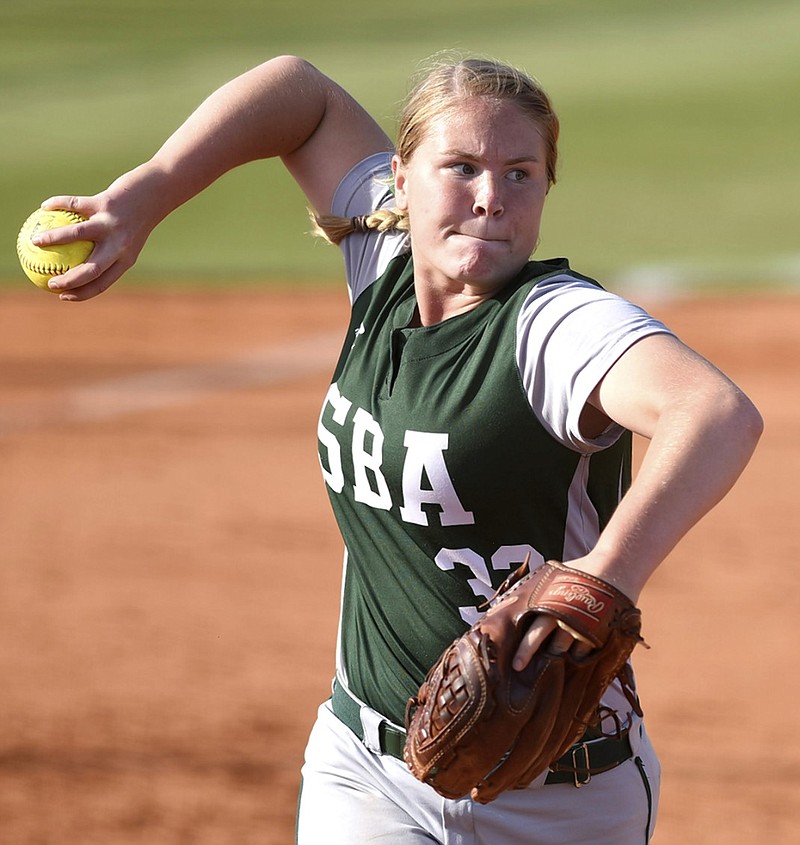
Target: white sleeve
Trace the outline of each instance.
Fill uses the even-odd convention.
[[[555,438],[569,447],[586,454],[608,447],[622,434],[623,428],[613,423],[598,438],[586,439],[580,432],[580,416],[590,394],[619,357],[636,342],[646,336],[658,333],[670,333],[669,329],[641,308],[582,279],[561,274],[538,285],[531,292],[520,311],[517,324],[517,361],[524,387],[536,417]]]
[[[391,188],[391,153],[385,152],[372,155],[360,162],[346,175],[336,190],[332,204],[332,214],[342,217],[352,217],[364,215],[376,210],[393,206],[394,200]],[[391,260],[409,249],[407,233],[392,232],[382,233],[372,231],[368,233],[355,233],[345,238],[341,245],[344,257],[350,299],[353,303],[360,293],[382,275]]]

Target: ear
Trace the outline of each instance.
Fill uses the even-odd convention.
[[[396,207],[402,211],[407,211],[408,207],[407,200],[406,184],[407,180],[406,173],[406,169],[399,156],[395,154],[392,158],[391,165],[393,180],[393,184]]]

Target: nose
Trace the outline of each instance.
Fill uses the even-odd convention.
[[[483,217],[497,217],[503,214],[504,208],[499,182],[491,173],[485,172],[475,182],[475,191],[473,205],[473,211],[476,216]]]

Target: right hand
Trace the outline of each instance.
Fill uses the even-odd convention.
[[[64,301],[84,301],[103,293],[134,265],[147,239],[162,215],[154,218],[153,208],[144,195],[149,192],[136,189],[142,185],[123,177],[104,191],[94,196],[53,196],[42,203],[42,208],[71,210],[87,217],[85,221],[39,233],[34,239],[35,244],[42,247],[88,239],[96,244],[87,261],[50,280],[49,287]]]

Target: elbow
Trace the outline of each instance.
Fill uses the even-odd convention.
[[[764,431],[764,420],[761,414],[751,400],[745,396],[744,398],[746,407],[742,411],[742,426],[744,430],[751,439],[754,449]]]
[[[262,67],[267,68],[272,72],[279,72],[284,78],[301,79],[320,77],[323,75],[318,68],[309,61],[299,56],[290,54],[286,54],[273,57],[264,63]]]
[[[742,451],[749,455],[754,451],[760,439],[764,429],[764,421],[762,415],[749,397],[736,387],[732,387],[726,401],[720,402],[718,406],[726,421],[726,428],[730,436],[735,438],[739,441]]]

